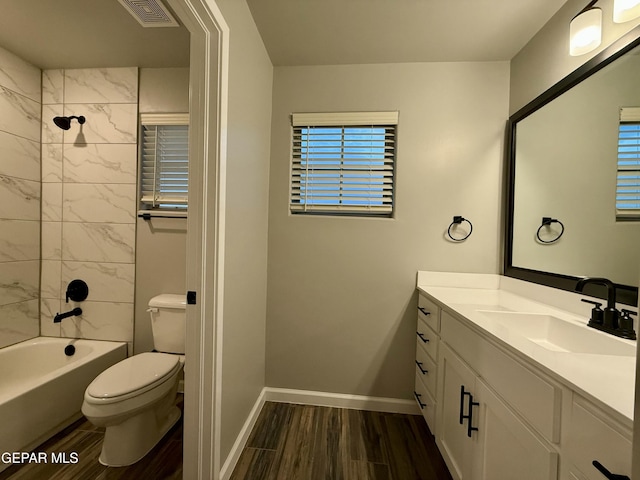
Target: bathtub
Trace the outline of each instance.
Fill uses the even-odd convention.
[[[0,452],[24,452],[32,449],[79,418],[85,389],[98,374],[127,356],[127,344],[122,342],[101,341],[43,337],[39,337],[0,349]],[[65,346],[73,344],[76,352],[71,356],[65,355]],[[0,471],[10,466],[0,462]]]

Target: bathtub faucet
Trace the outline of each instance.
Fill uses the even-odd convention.
[[[54,318],[53,321],[55,323],[59,323],[64,319],[73,316],[77,316],[82,315],[82,309],[78,307],[75,308],[68,312],[62,313],[57,313]]]

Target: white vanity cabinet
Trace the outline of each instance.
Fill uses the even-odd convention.
[[[423,295],[419,295],[416,331],[415,385],[414,392],[415,398],[432,433],[435,433],[436,423],[437,393],[437,363],[439,343],[440,317],[440,308],[433,302],[428,299]]]
[[[571,329],[571,341],[581,337],[584,343],[570,343],[565,337],[552,339],[569,346],[565,350],[546,340],[545,319],[551,318],[574,325],[583,318],[572,313],[573,302],[580,300],[569,293],[563,294],[531,287],[525,282],[485,275],[418,272],[420,305],[438,312],[438,318],[419,313],[418,330],[434,337],[426,348],[418,342],[417,361],[437,370],[435,386],[423,376],[416,374],[416,390],[422,389],[424,397],[432,397],[437,411],[425,415],[435,437],[436,443],[454,480],[605,480],[609,478],[630,478],[632,461],[632,389],[628,388],[635,378],[635,360],[624,341],[602,347],[607,338]],[[542,322],[533,330],[522,330],[534,322]],[[603,466],[596,469],[594,460]]]

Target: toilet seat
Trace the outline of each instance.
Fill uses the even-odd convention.
[[[110,367],[99,375],[89,386],[85,393],[85,401],[97,404],[105,404],[119,402],[142,394],[160,385],[175,374],[181,367],[182,363],[179,356],[170,354],[145,352],[128,358]]]

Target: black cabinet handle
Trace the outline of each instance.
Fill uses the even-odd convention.
[[[416,332],[417,334],[424,343],[428,343],[429,341],[429,339],[425,337],[423,333],[419,332]]]
[[[428,311],[423,307],[418,307],[419,310],[425,315],[429,315],[432,313]]]
[[[464,408],[464,397],[470,393],[465,391],[464,385],[461,385],[460,401],[459,414],[459,422],[462,426],[464,419],[468,417],[466,416],[465,416],[463,412]]]
[[[426,402],[425,404],[422,403],[420,399],[421,395],[414,391],[414,395],[421,409],[425,409],[423,408],[427,406]]]
[[[467,420],[467,433],[468,437],[471,437],[473,431],[478,431],[478,428],[472,426],[473,420],[473,406],[479,406],[479,403],[473,401],[473,395],[469,392],[465,391],[464,385],[461,385],[460,399],[459,422],[462,425],[465,419]],[[467,395],[469,398],[469,408],[467,416],[464,413],[464,400]]]
[[[612,473],[608,470],[599,462],[595,460],[592,463],[594,467],[608,479],[611,480],[630,480],[629,476],[624,475],[614,474]]]
[[[428,373],[428,370],[424,370],[422,367],[423,363],[416,360],[416,364],[418,367],[420,371],[423,375]]]
[[[472,431],[478,431],[478,428],[472,426],[473,422],[473,407],[475,406],[479,406],[479,403],[473,401],[473,395],[469,394],[469,411],[468,418],[467,433],[468,437],[472,437]]]

